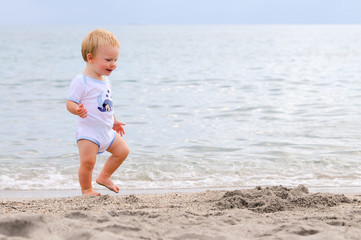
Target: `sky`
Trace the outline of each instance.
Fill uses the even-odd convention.
[[[361,24],[361,0],[0,0],[0,25],[131,25],[135,24],[156,25],[187,25],[242,24]]]

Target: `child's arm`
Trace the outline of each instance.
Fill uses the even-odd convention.
[[[78,104],[70,100],[67,100],[66,102],[66,106],[69,112],[75,115],[77,115],[83,118],[87,117],[87,111],[84,107],[83,104],[78,105]]]
[[[119,121],[115,118],[115,115],[113,115],[114,119],[113,130],[114,130],[122,136],[125,134],[124,128],[123,127],[125,124]]]

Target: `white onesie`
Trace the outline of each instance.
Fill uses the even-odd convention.
[[[113,104],[111,94],[111,85],[109,80],[105,75],[105,81],[97,80],[82,74],[79,74],[72,80],[67,99],[79,104],[83,104],[88,113],[86,118],[78,117],[78,125],[76,135],[77,141],[84,139],[89,140],[97,144],[99,148],[97,153],[99,154],[103,152],[111,146],[115,138],[115,132],[112,128],[114,123],[113,110]]]

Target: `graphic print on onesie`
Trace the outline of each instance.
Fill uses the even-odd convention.
[[[113,103],[110,90],[109,89],[100,93],[97,99],[98,105],[98,107],[99,111],[104,112],[108,112],[112,111]]]

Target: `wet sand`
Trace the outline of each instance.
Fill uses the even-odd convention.
[[[295,188],[288,188],[280,186],[260,187],[246,190],[190,192],[185,193],[132,194],[119,196],[105,195],[98,197],[73,196],[69,197],[28,200],[0,200],[0,239],[118,239],[328,239],[361,239],[361,194],[352,194],[310,193],[308,189],[302,186]]]

